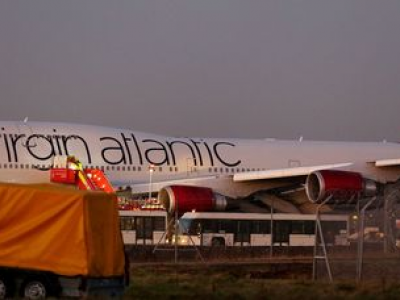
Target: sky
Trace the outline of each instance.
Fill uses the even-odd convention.
[[[29,1],[13,0],[0,2],[0,120],[23,120],[26,116],[32,121],[69,122],[109,126],[177,136],[298,139],[301,135],[306,140],[352,140],[361,141],[400,140],[400,1],[396,0],[278,0],[145,0]]]

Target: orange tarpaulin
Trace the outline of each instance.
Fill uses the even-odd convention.
[[[115,194],[107,194],[103,192],[81,191],[57,186],[45,185],[25,185],[0,183],[0,266],[4,266],[49,271],[65,276],[86,275],[92,277],[99,277],[118,276],[124,274],[124,259],[123,244],[120,233],[117,203]]]

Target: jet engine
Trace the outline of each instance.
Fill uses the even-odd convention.
[[[310,201],[314,203],[319,203],[324,201],[329,196],[333,196],[331,199],[337,203],[348,203],[357,198],[358,197],[372,197],[378,193],[378,184],[373,180],[364,178],[360,173],[335,170],[322,170],[313,172],[309,175],[306,181],[306,192]]]
[[[162,203],[169,213],[174,213],[176,209],[179,214],[194,210],[199,212],[206,211],[223,211],[227,206],[227,200],[225,196],[215,193],[209,188],[175,185],[165,187],[160,190],[158,197],[159,202]]]

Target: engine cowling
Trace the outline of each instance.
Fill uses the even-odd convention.
[[[159,202],[162,203],[169,213],[174,213],[177,209],[179,214],[194,210],[199,212],[208,211],[223,211],[227,206],[227,199],[222,195],[215,193],[210,188],[176,185],[165,187],[160,190],[158,197]]]
[[[333,195],[332,200],[338,203],[348,203],[359,196],[368,197],[375,196],[378,192],[378,183],[372,180],[364,178],[360,173],[334,170],[322,170],[311,173],[306,180],[306,192],[310,202],[317,203],[324,201],[328,196]]]

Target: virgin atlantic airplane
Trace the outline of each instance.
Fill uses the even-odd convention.
[[[385,184],[397,181],[400,176],[400,144],[385,142],[329,142],[296,140],[254,139],[184,138],[151,134],[130,130],[75,124],[40,122],[24,122],[2,121],[0,125],[0,181],[7,182],[34,183],[50,181],[48,169],[52,164],[55,156],[64,155],[73,155],[79,159],[85,167],[102,169],[116,190],[127,189],[134,195],[156,194],[171,212],[179,206],[179,210],[225,210],[230,204],[253,203],[258,205],[243,205],[242,210],[256,210],[261,209],[260,203],[266,206],[272,206],[278,211],[311,213],[316,205],[330,195],[347,199],[371,197],[380,193]]]

